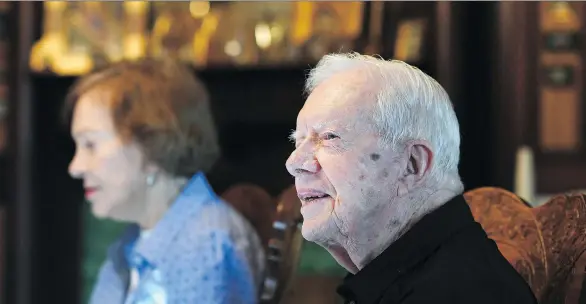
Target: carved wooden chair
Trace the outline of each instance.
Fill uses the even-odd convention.
[[[526,280],[541,304],[577,304],[586,300],[585,296],[580,300],[582,286],[584,282],[586,262],[586,195],[579,194],[561,195],[555,196],[542,206],[533,208],[516,195],[505,190],[497,188],[480,188],[468,192],[464,195],[476,219],[483,227],[490,238],[494,240],[505,257]]]
[[[272,234],[272,222],[277,207],[272,196],[260,187],[252,184],[238,184],[229,188],[222,194],[222,198],[231,205],[247,219],[256,230],[262,243],[267,248],[269,240]]]
[[[291,187],[283,192],[276,203],[269,194],[259,187],[251,184],[240,184],[230,188],[223,193],[222,198],[240,212],[244,217],[248,219],[256,230],[265,247],[267,259],[267,268],[264,283],[260,297],[263,304],[277,304],[281,302],[282,298],[290,284],[297,268],[303,240],[300,231],[301,224],[300,203],[295,188]]]
[[[297,269],[303,241],[301,233],[301,228],[302,218],[300,212],[301,205],[294,187],[289,187],[279,196],[277,211],[274,218],[273,225],[273,234],[269,242],[267,256],[268,256],[267,273],[261,298],[261,303],[266,304],[277,304],[281,302],[285,293],[290,286]]]

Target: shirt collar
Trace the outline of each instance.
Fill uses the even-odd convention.
[[[375,303],[393,283],[402,275],[410,270],[434,252],[443,242],[466,226],[475,222],[472,214],[463,196],[459,195],[437,209],[425,216],[401,237],[355,275],[349,274],[338,289],[338,293],[345,298],[354,300],[358,303]]]
[[[149,233],[149,237],[142,239],[136,243],[133,253],[138,255],[152,265],[157,265],[159,263],[178,233],[182,230],[187,221],[197,215],[200,208],[207,204],[213,204],[218,202],[218,198],[209,184],[204,174],[200,172],[194,175],[186,185],[162,218]],[[136,241],[140,234],[140,229],[137,224],[132,224],[126,230],[120,238],[109,250],[109,256],[117,267],[123,268],[127,268],[128,264],[125,257],[124,248],[129,244]]]

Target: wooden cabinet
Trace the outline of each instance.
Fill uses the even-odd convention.
[[[584,41],[586,37],[586,25],[583,21],[586,8],[583,2],[503,2],[499,3],[498,59],[499,71],[494,77],[498,94],[494,102],[498,108],[498,112],[503,118],[498,122],[500,131],[495,143],[501,145],[500,153],[503,161],[499,163],[501,176],[512,167],[511,156],[518,147],[525,145],[531,147],[535,155],[536,183],[537,193],[553,193],[586,188],[586,126],[584,122],[586,111],[584,89],[586,82],[584,63],[586,48]]]

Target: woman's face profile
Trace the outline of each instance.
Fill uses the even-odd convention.
[[[71,127],[71,134],[75,142],[75,154],[69,166],[69,174],[74,178],[83,180],[86,200],[90,203],[93,214],[99,218],[107,218],[124,221],[132,221],[140,211],[146,186],[146,175],[143,154],[138,145],[130,141],[124,140],[120,137],[114,125],[108,101],[109,95],[103,92],[91,90],[80,97],[74,109]]]

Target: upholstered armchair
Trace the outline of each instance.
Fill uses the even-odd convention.
[[[586,290],[582,291],[585,277],[586,257],[586,196],[581,194],[558,195],[539,207],[533,208],[516,195],[505,190],[497,188],[480,188],[465,193],[465,197],[477,221],[482,225],[488,236],[494,240],[505,257],[527,281],[541,304],[571,304],[586,303],[586,295],[581,296]]]

